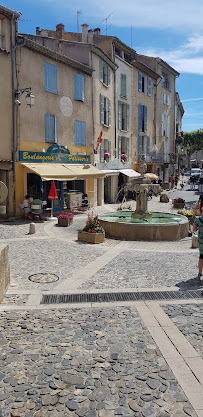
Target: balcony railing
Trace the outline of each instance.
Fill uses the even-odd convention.
[[[164,155],[162,153],[152,152],[150,154],[152,164],[153,163],[164,163]]]

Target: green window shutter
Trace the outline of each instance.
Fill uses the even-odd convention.
[[[122,97],[126,97],[126,74],[121,74],[121,95]]]
[[[100,95],[100,123],[103,124],[104,124],[104,97],[101,93]]]
[[[110,160],[112,155],[111,154],[111,146],[112,144],[110,139],[108,142],[108,152],[109,152],[111,156],[110,155]]]
[[[118,136],[118,160],[121,160],[121,136]]]
[[[112,100],[108,99],[108,126],[111,126],[111,101]]]
[[[99,61],[100,69],[100,81],[103,82],[103,61],[101,60]]]
[[[108,65],[107,70],[107,85],[110,86],[110,68]]]
[[[122,125],[122,104],[119,100],[118,103],[118,129],[120,129],[121,131]]]
[[[130,127],[130,106],[131,105],[127,104],[127,121],[126,125],[127,127],[127,131],[129,131]]]
[[[126,138],[126,153],[128,157],[128,161],[129,161],[130,153],[130,148],[129,150],[130,144],[129,138]]]
[[[104,162],[104,141],[103,138],[100,146],[100,162]]]

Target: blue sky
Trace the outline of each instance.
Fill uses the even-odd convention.
[[[159,56],[180,72],[180,76],[177,80],[176,89],[179,93],[185,112],[183,119],[183,131],[190,131],[203,127],[203,27],[202,23],[203,9],[203,0],[144,0],[140,1],[132,0],[103,0],[99,2],[91,0],[1,0],[1,4],[7,7],[21,12],[22,16],[19,22],[19,32],[35,34],[36,25],[41,28],[54,29],[58,23],[63,23],[67,31],[77,32],[77,11],[82,11],[79,20],[79,24],[85,23],[89,24],[89,30],[100,26],[102,35],[106,33],[106,23],[107,25],[107,34],[119,37],[122,41],[131,46],[139,53],[154,56]]]

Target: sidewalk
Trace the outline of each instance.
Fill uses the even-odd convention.
[[[115,416],[166,417],[203,416],[203,354],[202,331],[203,299],[188,300],[154,301],[62,304],[40,304],[44,294],[65,294],[138,291],[197,289],[201,287],[197,279],[198,249],[191,249],[191,237],[177,242],[129,242],[110,239],[99,245],[91,245],[77,242],[77,230],[84,225],[87,215],[83,213],[74,217],[73,225],[67,228],[57,227],[55,220],[36,224],[36,235],[28,235],[29,225],[21,222],[0,224],[0,243],[9,243],[11,271],[11,284],[0,306],[0,404],[1,416],[46,417],[111,417]],[[175,212],[171,202],[164,204],[159,203],[159,197],[154,197],[149,203],[149,210]],[[116,210],[118,205],[112,204],[95,209],[98,214]],[[35,273],[39,282],[33,282]],[[136,203],[128,202],[134,209]]]

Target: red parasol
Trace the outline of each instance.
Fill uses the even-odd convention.
[[[50,200],[54,200],[58,199],[57,193],[56,190],[55,183],[56,182],[52,181],[50,190],[48,195],[48,199]]]
[[[57,194],[54,179],[51,184],[50,190],[48,195],[48,199],[51,200],[52,200],[51,214],[51,218],[53,218],[53,200],[59,199],[58,198]]]

